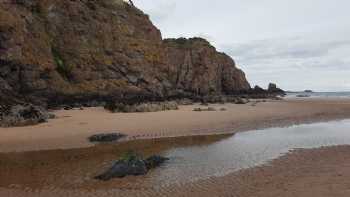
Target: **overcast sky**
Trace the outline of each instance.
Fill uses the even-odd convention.
[[[135,4],[150,16],[155,25],[161,30],[164,38],[173,37],[190,37],[199,36],[208,39],[218,50],[226,53],[235,59],[239,67],[244,70],[252,86],[257,85],[266,87],[269,82],[275,82],[287,90],[298,90],[311,89],[321,91],[350,91],[350,0],[218,0],[214,1],[206,0],[134,0]]]

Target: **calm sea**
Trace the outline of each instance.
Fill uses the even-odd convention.
[[[350,98],[350,92],[289,92],[291,93],[287,93],[287,97],[291,98],[296,97],[301,97],[322,98]]]

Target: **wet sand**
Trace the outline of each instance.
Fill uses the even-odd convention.
[[[338,146],[308,150],[299,150],[292,152],[273,161],[268,165],[262,166],[240,171],[224,177],[214,178],[207,180],[201,181],[191,184],[187,184],[180,187],[172,188],[177,193],[165,194],[165,196],[174,196],[209,197],[213,196],[232,197],[293,197],[308,197],[312,196],[323,197],[346,197],[350,196],[350,146]]]
[[[128,177],[124,179],[116,179],[106,182],[102,182],[90,179],[97,172],[91,171],[85,178],[78,175],[86,173],[97,165],[95,160],[112,158],[118,154],[118,149],[113,148],[98,147],[65,151],[44,151],[28,153],[16,153],[0,154],[2,160],[0,171],[2,176],[7,177],[0,179],[0,196],[13,197],[59,197],[64,196],[75,197],[98,196],[128,197],[138,196],[151,197],[156,196],[179,197],[210,197],[214,196],[223,197],[296,197],[308,197],[312,196],[323,197],[335,196],[340,197],[348,197],[350,193],[350,146],[337,146],[317,149],[302,149],[293,151],[265,165],[243,170],[221,177],[214,177],[203,180],[158,187],[151,182],[147,181],[149,177]],[[187,144],[191,146],[194,142],[189,138],[184,138],[176,141],[164,141],[155,148],[165,150],[172,146],[168,142],[174,143],[182,146]],[[209,138],[193,138],[202,145],[207,145],[221,139]],[[156,151],[142,145],[138,144],[145,153]],[[27,163],[24,161],[32,161]]]
[[[225,104],[210,105],[219,110],[215,112],[194,112],[192,108],[199,107],[195,105],[187,106],[181,106],[179,110],[175,111],[170,111],[150,113],[113,114],[106,111],[102,108],[88,108],[83,110],[55,111],[57,118],[46,123],[34,126],[11,128],[0,128],[0,152],[47,150],[79,148],[89,147],[94,145],[87,141],[87,137],[96,133],[111,132],[121,132],[130,136],[125,140],[144,139],[198,135],[203,135],[223,133],[232,133],[243,131],[272,127],[281,127],[304,123],[318,122],[325,121],[348,118],[350,117],[350,99],[309,99],[289,99],[281,101],[275,101],[261,102],[256,104],[250,103],[245,105]],[[220,108],[226,108],[228,111],[219,111]]]

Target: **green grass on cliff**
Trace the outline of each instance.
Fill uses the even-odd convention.
[[[57,72],[61,74],[60,75],[66,79],[69,79],[71,75],[73,67],[73,66],[66,64],[65,62],[59,53],[56,49],[52,48],[52,53],[54,60],[55,63],[57,67],[56,68]]]

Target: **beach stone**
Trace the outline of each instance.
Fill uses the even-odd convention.
[[[0,126],[2,127],[23,126],[32,125],[45,122],[49,119],[54,118],[54,115],[53,115],[49,113],[43,108],[30,104],[20,104],[9,107],[3,107],[1,108],[0,117]]]
[[[107,134],[98,134],[91,136],[88,138],[90,142],[111,142],[116,141],[124,137],[126,137],[126,135],[119,133],[109,133]]]
[[[146,175],[150,169],[156,168],[169,159],[167,158],[156,155],[150,157],[145,160],[135,155],[123,160],[119,160],[115,162],[112,166],[112,167],[102,174],[95,177],[95,179],[106,181],[107,181],[114,178],[122,178],[126,176],[135,176]]]

